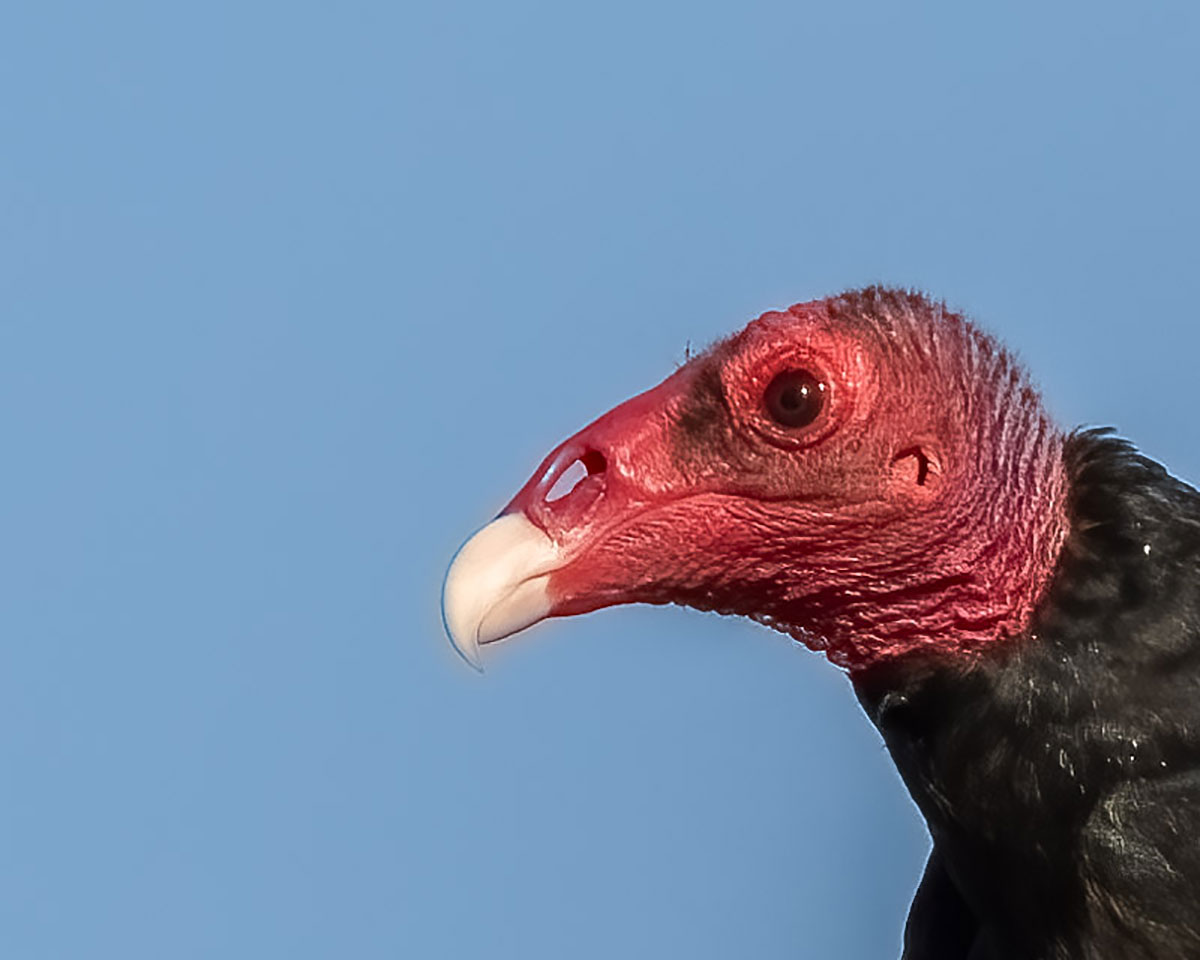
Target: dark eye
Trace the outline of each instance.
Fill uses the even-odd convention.
[[[764,406],[771,419],[782,426],[793,428],[806,426],[815,420],[824,406],[826,385],[807,370],[794,369],[782,372],[775,376],[766,389],[764,396]]]

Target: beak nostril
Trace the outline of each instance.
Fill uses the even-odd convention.
[[[574,489],[588,474],[584,461],[581,457],[575,460],[564,470],[559,475],[545,495],[545,502],[550,503],[561,499],[571,493]]]
[[[595,450],[590,450],[582,456],[581,461],[586,470],[588,477],[605,471],[607,466],[606,459],[603,454]]]
[[[590,450],[570,461],[567,465],[556,477],[544,496],[544,502],[552,503],[562,499],[569,495],[587,478],[605,472],[607,464],[606,459],[600,451]]]

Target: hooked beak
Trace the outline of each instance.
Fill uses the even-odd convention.
[[[453,646],[468,663],[480,670],[480,647],[509,636],[549,616],[568,615],[644,598],[635,587],[653,576],[638,569],[652,563],[652,556],[630,557],[608,548],[611,533],[644,510],[662,505],[681,492],[682,482],[669,457],[665,436],[674,421],[673,410],[689,384],[692,373],[686,367],[655,388],[625,402],[553,450],[499,517],[470,538],[454,558],[445,580],[442,599],[443,620]],[[565,493],[558,490],[573,474],[582,476]]]
[[[560,551],[545,533],[528,520],[522,512],[504,514],[481,529],[463,545],[450,566],[444,584],[442,599],[443,618],[452,646],[476,670],[482,670],[479,651],[481,645],[501,640],[545,618],[551,610],[548,588],[549,575],[560,565]]]

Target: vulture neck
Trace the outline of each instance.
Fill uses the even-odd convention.
[[[1031,938],[1057,936],[1069,925],[1097,924],[1095,896],[1083,871],[1096,854],[1086,837],[1108,835],[1093,824],[1122,792],[1200,772],[1200,728],[1196,716],[1195,678],[1200,672],[1200,589],[1193,572],[1200,557],[1200,494],[1102,430],[1072,435],[1065,443],[1070,529],[1048,587],[1021,636],[969,658],[925,652],[855,673],[853,678],[860,700],[880,731],[964,899],[977,918],[1022,927]],[[1034,950],[1033,939],[1017,948]]]
[[[816,588],[801,598],[803,640],[826,651],[831,660],[857,673],[923,653],[972,658],[1024,636],[1051,580],[1068,534],[1068,474],[1063,437],[1034,403],[1015,403],[987,422],[974,424],[975,437],[962,439],[960,447],[978,450],[976,459],[937,479],[946,489],[933,506],[915,513],[913,520],[897,523],[894,516],[860,519],[856,530],[829,538],[842,550],[855,536],[866,545],[890,544],[886,566],[833,573],[837,581],[824,584],[819,573],[813,581]]]

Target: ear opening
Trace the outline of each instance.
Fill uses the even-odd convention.
[[[891,466],[894,479],[902,481],[907,485],[921,487],[930,486],[940,473],[940,464],[925,446],[913,445],[903,448],[894,455]]]

